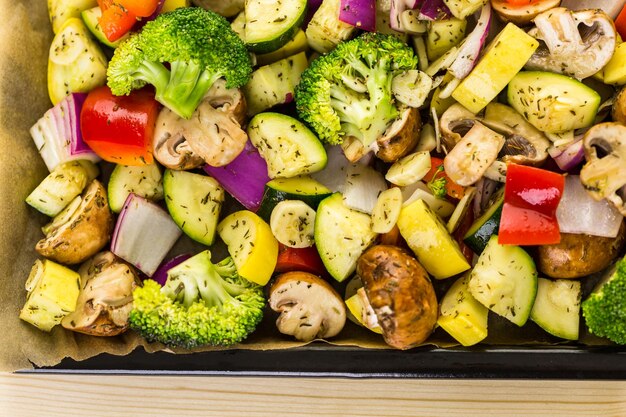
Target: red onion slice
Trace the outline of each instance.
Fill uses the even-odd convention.
[[[340,7],[339,20],[346,23],[369,32],[374,32],[376,29],[375,16],[376,18],[376,9],[375,0],[341,0]]]
[[[162,286],[166,283],[168,275],[167,274],[169,270],[176,266],[180,264],[191,257],[191,254],[182,254],[170,259],[161,264],[151,278]]]
[[[583,142],[581,139],[575,142],[570,144],[563,150],[556,147],[552,147],[548,149],[548,152],[562,171],[569,171],[579,166],[583,162],[585,158]]]
[[[463,79],[469,74],[474,67],[487,38],[491,24],[491,6],[489,1],[483,7],[479,18],[475,28],[466,38],[460,48],[457,57],[449,69],[449,72],[458,79]]]
[[[420,13],[418,19],[421,20],[427,20],[446,19],[453,15],[452,14],[448,7],[445,4],[443,0],[425,0],[420,10]]]

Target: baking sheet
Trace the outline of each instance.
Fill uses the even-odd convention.
[[[1,17],[0,34],[3,40],[0,47],[0,196],[0,331],[4,341],[0,345],[0,372],[58,365],[64,358],[70,358],[71,362],[62,362],[67,366],[106,352],[114,356],[127,355],[137,348],[143,347],[138,353],[110,362],[122,368],[133,362],[128,358],[144,358],[145,353],[164,349],[160,344],[148,344],[131,332],[112,338],[97,338],[67,331],[58,326],[50,334],[42,332],[18,319],[18,313],[25,300],[24,284],[36,255],[34,245],[42,237],[39,228],[47,219],[24,204],[24,198],[46,175],[47,171],[32,142],[28,130],[50,106],[46,88],[46,73],[47,53],[51,40],[51,31],[47,15],[46,1],[40,0],[0,0]],[[326,355],[336,352],[340,357],[345,350],[352,353],[343,357],[346,361],[353,355],[375,355],[369,360],[384,361],[387,356],[390,364],[399,364],[398,372],[410,373],[410,364],[405,368],[401,368],[401,353],[388,350],[380,337],[351,323],[332,343],[316,344],[311,348],[290,340],[276,331],[272,315],[268,314],[261,327],[243,344],[228,352],[255,351],[266,351],[268,357],[282,357],[275,350],[301,348],[295,352],[322,352]],[[562,343],[548,335],[532,323],[520,329],[504,320],[491,316],[488,344],[495,346],[546,346]],[[429,340],[428,346],[405,354],[414,358],[421,353],[430,352],[433,346],[450,347],[457,344],[440,329]],[[199,358],[211,358],[210,354],[176,356],[171,358],[170,363],[187,369],[199,363]],[[603,345],[605,341],[582,335],[586,345]],[[368,360],[342,364],[356,372],[359,364],[366,365]],[[289,358],[293,350],[284,351],[285,358]],[[96,361],[90,361],[83,366],[87,369]],[[355,348],[375,349],[368,353]],[[152,369],[159,369],[159,363],[154,363]],[[229,357],[230,353],[214,354]],[[278,365],[273,371],[281,371]],[[428,361],[426,355],[421,361]]]

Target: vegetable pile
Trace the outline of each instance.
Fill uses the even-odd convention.
[[[234,1],[138,0],[57,1],[49,3],[54,38],[50,48],[48,74],[51,108],[31,128],[32,138],[50,173],[26,199],[27,204],[50,219],[36,248],[42,259],[36,260],[25,285],[28,296],[19,318],[46,332],[57,326],[102,338],[133,330],[148,340],[172,347],[229,346],[246,340],[266,316],[284,336],[304,341],[337,337],[345,327],[357,325],[377,334],[392,347],[405,350],[425,343],[439,327],[465,347],[488,341],[490,313],[521,327],[538,325],[556,340],[575,341],[590,334],[626,345],[626,167],[626,42],[626,10],[609,1],[571,8],[557,0],[342,0]],[[213,260],[223,243],[229,256]]]

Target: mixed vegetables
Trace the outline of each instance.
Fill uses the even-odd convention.
[[[50,173],[25,200],[32,208],[51,218],[35,248],[43,259],[36,261],[26,283],[28,297],[19,317],[46,332],[57,326],[96,336],[114,336],[129,330],[171,347],[227,346],[246,340],[265,316],[275,316],[278,332],[303,341],[338,336],[349,319],[379,335],[393,348],[408,349],[426,342],[438,326],[466,347],[486,339],[489,311],[521,327],[532,321],[558,339],[579,340],[581,329],[626,345],[626,267],[625,248],[626,120],[626,8],[623,1],[495,0],[241,0],[235,1],[183,0],[52,0],[48,3],[54,36],[49,55],[48,82],[52,108],[30,129],[33,140]],[[177,241],[194,241],[195,252],[181,253]],[[229,256],[213,261],[220,240]],[[584,289],[601,276],[594,291]]]

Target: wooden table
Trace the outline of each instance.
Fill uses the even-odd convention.
[[[565,416],[626,417],[626,381],[541,381],[519,380],[405,380],[219,377],[131,376],[29,375],[0,374],[0,417],[52,417],[56,416],[123,417],[186,416],[253,417],[286,415],[291,416],[369,416],[384,417],[409,416],[414,417],[479,416],[484,417],[527,416]]]

